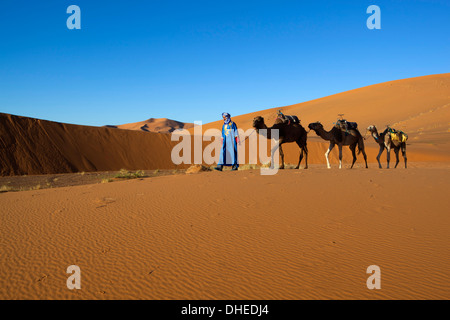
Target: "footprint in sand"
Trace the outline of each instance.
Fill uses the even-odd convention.
[[[380,213],[384,213],[388,211],[390,211],[395,207],[387,205],[382,205],[384,206],[374,208],[375,211]]]
[[[157,267],[149,272],[148,271],[148,275],[150,275],[154,273],[159,267],[158,265]]]
[[[113,198],[107,198],[107,197],[100,199],[98,198],[92,201],[98,206],[95,208],[100,208],[105,207],[109,204],[116,202],[117,201]]]
[[[41,282],[47,279],[49,275],[44,275],[40,277],[37,281],[37,282]]]
[[[382,187],[380,185],[376,183],[371,179],[369,179],[369,183],[373,186],[377,188]]]
[[[212,201],[213,203],[218,204],[222,203],[226,200],[222,198],[220,198]]]

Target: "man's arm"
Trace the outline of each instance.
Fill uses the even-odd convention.
[[[233,122],[233,130],[235,135],[235,139],[237,144],[240,145],[239,133],[237,129],[237,125]]]

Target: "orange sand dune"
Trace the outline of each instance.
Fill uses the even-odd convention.
[[[450,263],[450,225],[449,206],[450,168],[448,164],[436,165],[412,163],[409,169],[328,170],[323,166],[313,166],[308,170],[285,170],[273,176],[263,176],[256,170],[229,172],[207,172],[189,175],[177,175],[103,184],[0,194],[1,247],[0,256],[0,299],[327,299],[450,299],[448,267]],[[75,264],[81,268],[81,289],[71,291],[66,286],[66,268]],[[381,290],[370,290],[366,288],[367,268],[372,264],[381,268]]]
[[[173,168],[177,167],[171,162],[170,151],[174,144],[170,139],[170,135],[122,130],[66,124],[4,114],[0,113],[0,147],[1,175],[41,174],[90,171],[110,171],[123,169],[139,169]]]
[[[139,122],[120,125],[108,125],[105,127],[114,128],[124,129],[131,130],[138,130],[148,132],[168,133],[172,132],[177,129],[189,129],[195,125],[192,123],[185,123],[165,118],[160,118],[158,119],[152,118],[144,121]]]
[[[289,106],[264,110],[242,115],[232,116],[238,127],[246,130],[252,127],[252,119],[258,115],[264,117],[267,125],[271,126],[275,120],[277,111],[280,109],[286,114],[298,115],[305,129],[310,122],[321,121],[327,131],[331,129],[339,114],[344,114],[347,120],[358,122],[360,131],[364,135],[366,127],[375,124],[380,130],[384,130],[386,125],[402,130],[409,135],[407,150],[409,161],[450,161],[450,73],[448,73],[387,82],[357,89],[302,103]],[[323,154],[329,145],[312,132],[308,135],[309,147],[312,152],[311,163],[326,163]],[[378,151],[378,146],[369,135],[365,143],[370,162],[374,162]],[[287,162],[296,163],[298,156],[298,148],[293,144],[285,144],[285,153]],[[203,125],[203,131],[212,128],[221,128],[222,120]],[[344,160],[351,161],[351,154],[345,147]],[[331,157],[335,164],[337,160],[337,149]],[[358,161],[363,161],[361,156]]]

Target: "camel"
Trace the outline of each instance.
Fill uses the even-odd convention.
[[[279,140],[277,144],[272,151],[272,161],[275,149],[279,147],[281,158],[281,165],[278,169],[284,169],[284,153],[282,149],[282,144],[287,143],[296,142],[301,150],[298,164],[294,169],[299,169],[302,159],[305,154],[305,166],[304,170],[308,168],[308,160],[307,137],[307,133],[303,126],[298,123],[296,124],[292,124],[284,123],[278,120],[277,120],[273,126],[269,128],[265,125],[263,117],[258,116],[253,119],[253,126],[258,134],[260,129],[266,129],[267,134],[266,138],[271,139],[273,129],[279,130]],[[272,163],[273,166],[273,160]]]
[[[401,149],[405,164],[405,168],[407,168],[406,144],[406,142],[397,141],[393,141],[391,135],[387,133],[390,131],[388,127],[383,133],[379,134],[375,125],[370,125],[367,129],[371,134],[375,141],[379,144],[380,148],[377,158],[379,165],[380,170],[382,166],[380,162],[380,158],[385,148],[386,148],[387,152],[387,167],[389,170],[390,154],[391,149],[393,149],[395,153],[396,157],[396,161],[395,168],[396,168],[399,162],[399,153],[400,149]]]
[[[329,147],[325,155],[327,162],[327,166],[330,170],[329,154],[337,143],[339,150],[339,169],[343,168],[342,167],[342,146],[348,146],[352,152],[353,157],[353,161],[351,167],[352,169],[357,158],[355,151],[358,145],[358,154],[362,152],[364,157],[366,168],[368,168],[367,161],[367,157],[364,148],[364,139],[360,133],[357,129],[351,129],[346,133],[335,127],[330,131],[326,131],[323,126],[320,122],[316,122],[308,124],[308,128],[315,131],[316,134],[325,140],[330,141]]]

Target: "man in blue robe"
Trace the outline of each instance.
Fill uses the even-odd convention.
[[[222,146],[219,163],[215,170],[222,171],[223,166],[232,166],[232,170],[238,170],[239,165],[238,160],[237,146],[240,142],[237,128],[236,124],[232,121],[229,113],[224,112],[222,115],[224,122],[222,129]]]

